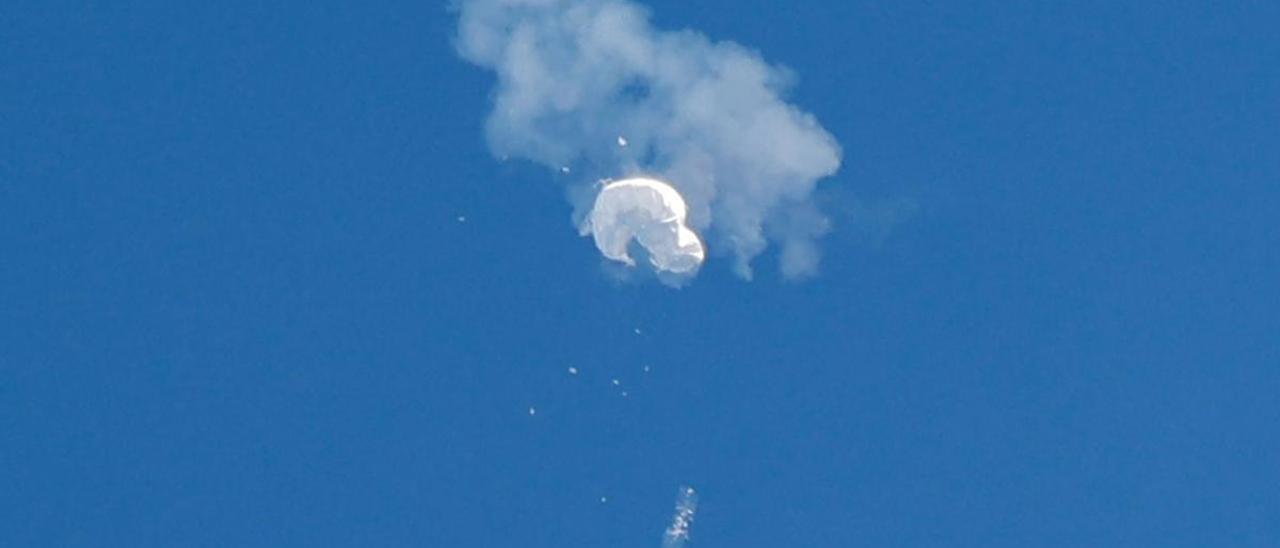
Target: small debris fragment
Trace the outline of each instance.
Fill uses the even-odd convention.
[[[620,136],[617,139],[618,146],[625,147],[628,145],[628,142],[624,137]]]
[[[534,407],[530,407],[528,411],[529,415],[532,416],[536,415],[536,410]]]
[[[568,373],[571,375],[577,375],[579,371],[576,367],[574,367],[570,366],[568,369]]]
[[[464,216],[459,216],[458,215],[457,220],[459,223],[465,223],[466,221],[466,217]]]
[[[612,379],[612,384],[616,386],[620,386],[621,382],[620,380],[615,378],[616,379]]]
[[[663,548],[682,548],[689,539],[689,532],[693,522],[698,503],[695,491],[689,487],[682,487],[677,497],[676,512],[670,525],[664,533],[664,540],[662,544]]]

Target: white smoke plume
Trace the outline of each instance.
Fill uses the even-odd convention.
[[[583,181],[569,190],[581,223],[592,203],[594,179],[646,176],[670,183],[687,202],[690,228],[705,236],[711,251],[734,256],[736,273],[751,278],[750,262],[772,242],[781,245],[780,268],[787,277],[802,277],[815,271],[819,255],[814,241],[827,230],[827,221],[810,199],[818,180],[834,174],[840,165],[840,147],[812,116],[785,102],[783,95],[791,80],[788,70],[765,63],[757,53],[731,42],[714,42],[694,31],[662,31],[649,24],[647,10],[627,0],[459,0],[460,22],[456,45],[461,57],[498,74],[493,109],[486,123],[486,138],[495,156],[530,159],[563,173],[581,174]]]
[[[664,532],[662,548],[682,548],[689,539],[689,534],[697,508],[697,496],[695,490],[687,486],[680,489],[672,522]]]

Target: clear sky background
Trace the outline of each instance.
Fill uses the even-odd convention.
[[[1280,538],[1280,185],[1280,8],[1270,2],[1005,2],[646,0],[659,28],[689,28],[754,48],[799,76],[791,100],[817,116],[846,152],[841,173],[823,182],[817,198],[834,223],[818,278],[786,283],[767,253],[748,284],[714,258],[688,288],[614,281],[590,241],[577,236],[562,186],[543,167],[492,158],[482,137],[494,76],[457,59],[450,42],[456,20],[441,3],[219,2],[15,2],[0,7],[0,546],[300,546],[657,547],[682,483],[701,493],[691,546],[1274,546]]]

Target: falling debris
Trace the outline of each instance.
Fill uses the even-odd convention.
[[[621,381],[620,380],[615,378],[616,379],[612,379],[612,384],[615,386],[619,386],[621,385]]]
[[[623,137],[622,136],[618,136],[617,138],[617,142],[620,147],[625,147],[628,145],[628,141]]]
[[[601,498],[600,496],[600,501],[602,504],[607,502],[607,497],[602,496]]]
[[[458,223],[465,223],[466,221],[466,217],[464,216],[459,216],[456,218]]]
[[[646,365],[642,368],[645,373],[651,372],[649,371],[651,370],[650,366]]]
[[[625,398],[626,397],[628,397],[628,392],[624,390],[624,391],[621,392],[621,396]]]
[[[568,373],[571,375],[577,375],[580,371],[575,367],[570,366],[568,369]]]
[[[532,416],[536,415],[536,410],[534,407],[530,407],[528,410],[529,415]]]
[[[673,518],[671,523],[664,533],[662,548],[682,548],[689,539],[690,530],[697,507],[697,496],[694,488],[682,486],[678,495]]]
[[[637,327],[637,328],[634,329],[634,333],[637,335],[643,334],[642,333],[641,329]]]

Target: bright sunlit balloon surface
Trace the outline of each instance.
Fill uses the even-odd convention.
[[[591,233],[597,247],[606,258],[634,266],[636,261],[628,254],[628,248],[633,240],[647,251],[651,265],[657,270],[675,273],[689,273],[695,271],[705,259],[705,249],[699,236],[686,225],[687,206],[679,192],[669,184],[655,179],[636,177],[613,182],[604,186],[597,196],[587,222],[583,225],[583,234]]]

